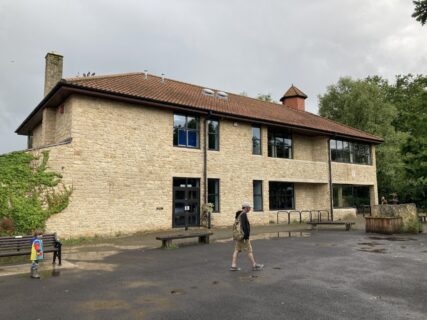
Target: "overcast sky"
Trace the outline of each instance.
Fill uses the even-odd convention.
[[[363,78],[369,75],[379,75],[392,80],[396,74],[427,74],[427,25],[423,27],[411,17],[413,5],[411,0],[231,0],[122,0],[118,1],[96,0],[27,0],[0,0],[0,154],[26,148],[26,138],[15,134],[16,129],[43,98],[45,53],[53,51],[64,55],[64,77],[69,77],[89,71],[101,74],[147,71],[159,75],[163,73],[169,78],[235,93],[246,92],[250,96],[270,92],[277,101],[292,83],[308,95],[306,110],[317,114],[319,94],[324,94],[328,85],[336,83],[341,76]]]

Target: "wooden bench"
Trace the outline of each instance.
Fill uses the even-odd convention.
[[[346,231],[348,231],[352,228],[350,227],[355,224],[355,222],[337,221],[311,221],[313,222],[308,222],[306,223],[312,226],[312,229],[318,225],[345,225]]]
[[[172,240],[178,239],[193,238],[197,238],[199,239],[199,243],[209,244],[209,237],[214,233],[210,232],[191,232],[193,233],[174,234],[156,237],[157,240],[161,240],[162,242],[162,248],[167,248],[171,247],[172,243]]]
[[[0,257],[19,256],[26,255],[30,258],[32,241],[33,236],[28,235],[26,236],[14,236],[0,237]],[[45,234],[42,236],[43,244],[43,252],[46,253],[53,252],[53,263],[55,263],[57,257],[60,266],[62,264],[61,249],[62,245],[60,241],[57,239],[56,234]]]
[[[419,222],[424,223],[424,224],[427,223],[427,214],[425,213],[419,213],[418,216]]]

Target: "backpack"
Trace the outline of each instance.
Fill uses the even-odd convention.
[[[241,226],[241,214],[239,214],[239,215],[235,220],[232,231],[233,236],[233,240],[237,240],[238,241],[243,240],[244,236],[244,233]]]

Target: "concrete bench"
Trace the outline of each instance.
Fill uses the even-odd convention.
[[[307,222],[307,224],[312,226],[312,228],[316,227],[318,225],[345,225],[346,231],[348,231],[352,228],[350,227],[355,224],[355,222],[337,221],[313,221],[311,222]]]
[[[172,243],[172,240],[178,239],[193,238],[197,238],[199,239],[199,243],[209,244],[209,238],[213,233],[209,231],[210,232],[195,232],[179,234],[175,234],[160,236],[156,237],[157,240],[161,240],[162,242],[162,248],[167,248],[171,247]]]

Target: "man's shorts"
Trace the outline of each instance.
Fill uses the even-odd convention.
[[[250,240],[249,239],[247,240],[243,240],[235,241],[235,250],[239,252],[243,251],[247,251],[248,253],[252,253],[252,248]]]

